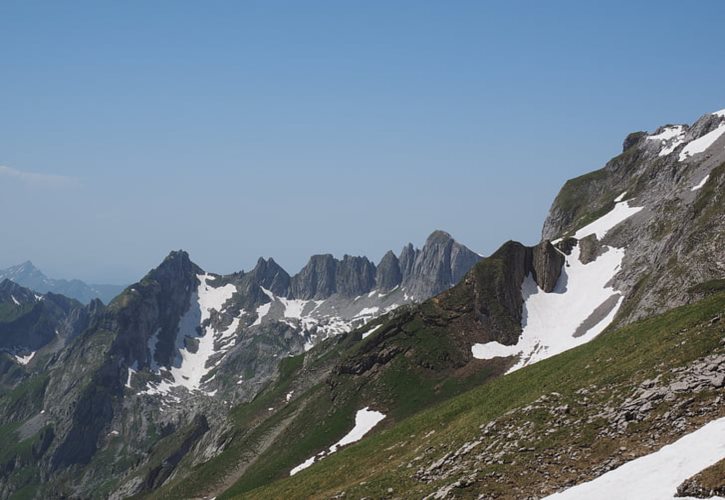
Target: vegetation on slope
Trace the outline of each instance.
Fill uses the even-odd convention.
[[[676,375],[678,370],[705,356],[725,352],[723,321],[718,319],[725,308],[725,293],[718,293],[701,301],[602,335],[590,343],[493,381],[411,417],[333,455],[292,477],[244,493],[244,498],[323,498],[345,493],[350,496],[383,498],[395,494],[419,498],[456,482],[459,494],[475,497],[480,493],[509,496],[551,492],[647,452],[724,413],[725,407],[711,405],[723,391],[721,387],[676,396],[675,401],[659,402],[642,421],[634,419],[624,431],[611,430],[612,420],[602,409],[619,407],[644,383],[658,377],[665,382]],[[415,477],[422,464],[428,464],[477,440],[482,441],[475,450],[482,454],[474,469],[474,477],[463,477],[463,472],[421,480]],[[491,422],[509,432],[532,427],[526,443],[516,436],[516,449],[505,448],[506,436],[484,430]],[[682,426],[668,426],[664,431],[659,427],[667,411],[681,411]],[[555,409],[567,407],[567,416],[558,415]],[[541,402],[551,400],[557,407],[549,407]],[[658,437],[654,442],[647,441],[654,432]],[[573,456],[562,457],[563,450],[568,450]],[[620,460],[604,465],[612,456]]]

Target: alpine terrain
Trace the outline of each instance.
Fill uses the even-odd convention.
[[[175,251],[137,283],[128,287],[106,306],[98,299],[86,304],[50,292],[42,295],[8,279],[0,284],[0,498],[308,498],[712,498],[725,493],[725,110],[706,114],[691,125],[665,125],[654,131],[628,134],[621,153],[598,170],[567,181],[552,204],[537,245],[507,241],[485,259],[437,230],[419,250],[410,245],[373,263],[364,257],[316,255],[293,277],[271,259],[261,259],[251,271],[219,276],[198,267],[184,251]]]

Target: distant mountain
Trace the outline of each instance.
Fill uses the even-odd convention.
[[[12,491],[29,479],[19,474],[31,459],[40,474],[63,481],[70,466],[86,471],[62,493],[72,499],[97,490],[97,479],[108,477],[111,468],[129,466],[104,460],[98,449],[126,442],[118,456],[132,464],[129,481],[114,484],[115,498],[152,492],[167,480],[189,448],[227,439],[225,420],[230,404],[251,400],[278,375],[279,361],[304,353],[326,340],[343,335],[391,311],[426,299],[436,292],[450,288],[480,257],[443,231],[435,231],[420,249],[406,244],[399,257],[389,251],[377,266],[366,257],[315,255],[298,274],[291,276],[272,259],[259,259],[253,270],[225,275],[212,274],[195,265],[185,251],[172,251],[158,267],[103,306],[98,300],[85,307],[70,299],[61,298],[78,306],[49,318],[57,294],[38,295],[6,279],[0,289],[0,311],[7,311],[10,330],[0,348],[0,380],[8,390],[25,391],[27,387],[37,387],[18,410],[14,402],[6,408],[0,386],[0,420],[18,423],[35,415],[29,436],[37,445],[31,457],[20,458],[0,474],[0,491]],[[8,271],[14,279],[32,278],[37,287],[48,287],[50,281],[28,263]],[[33,337],[28,345],[12,321],[21,312]],[[175,440],[160,458],[146,453],[166,436]],[[12,443],[0,440],[0,448],[15,449]],[[42,489],[35,496],[51,495],[50,490]]]
[[[97,298],[105,303],[109,302],[124,289],[124,286],[103,284],[88,284],[77,279],[69,280],[49,278],[29,261],[0,271],[0,280],[7,279],[42,294],[49,292],[61,294],[87,304]]]

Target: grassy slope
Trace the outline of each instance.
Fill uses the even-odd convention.
[[[680,366],[722,348],[723,322],[711,323],[707,320],[725,311],[725,293],[718,293],[695,304],[678,308],[667,313],[602,335],[590,343],[476,388],[436,407],[420,413],[341,451],[293,477],[245,493],[243,498],[285,498],[328,497],[344,491],[352,497],[386,497],[390,487],[395,492],[406,492],[406,496],[421,497],[442,485],[421,483],[412,478],[413,469],[405,466],[420,453],[422,449],[454,449],[477,436],[481,426],[515,409],[531,403],[541,396],[557,390],[565,400],[573,397],[575,391],[588,387],[611,387],[623,384],[635,384],[671,367]],[[591,429],[587,428],[577,434],[578,445],[596,450],[596,426],[603,424],[594,420]],[[538,446],[556,449],[573,439],[571,432],[562,432],[539,442]],[[530,466],[522,454],[521,462],[510,466],[525,476]],[[494,473],[503,466],[494,464],[480,474]],[[467,494],[475,495],[473,490],[487,488],[484,481],[476,484]],[[609,363],[606,371],[591,365],[596,363]]]

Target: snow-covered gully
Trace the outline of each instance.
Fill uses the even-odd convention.
[[[524,280],[521,291],[524,302],[522,314],[522,333],[516,345],[504,345],[495,341],[472,346],[472,355],[478,359],[491,359],[496,357],[519,356],[518,362],[508,371],[515,370],[550,357],[590,341],[602,332],[613,320],[623,301],[623,295],[609,283],[619,270],[625,254],[625,249],[606,246],[604,252],[591,262],[584,264],[580,261],[580,249],[577,245],[566,258],[566,262],[554,290],[546,294],[529,274]],[[594,233],[599,241],[618,224],[640,211],[643,207],[630,207],[628,201],[621,201],[627,193],[623,193],[615,199],[615,207],[605,215],[577,231],[573,237],[581,239]]]

